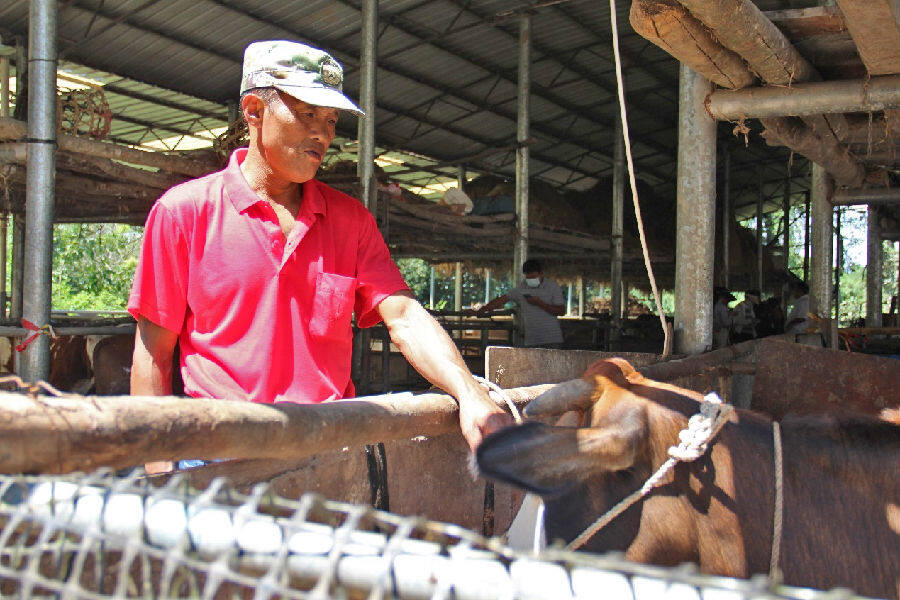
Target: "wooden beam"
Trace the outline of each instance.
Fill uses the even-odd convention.
[[[811,131],[801,120],[792,117],[782,118],[761,119],[761,121],[766,128],[762,135],[770,145],[783,145],[819,164],[839,182],[849,187],[860,187],[865,179],[865,168],[848,151],[833,140],[824,140]]]
[[[812,37],[831,34],[840,34],[847,30],[843,14],[837,6],[818,6],[802,9],[792,9],[764,12],[763,14],[784,33],[793,42]]]
[[[631,6],[630,22],[635,31],[645,38],[719,86],[729,89],[740,89],[754,84],[758,80],[737,54],[725,48],[713,37],[708,29],[675,0],[634,0]]]
[[[872,76],[900,73],[900,4],[895,0],[836,0],[844,16],[847,28],[856,44],[859,55],[869,72]]]
[[[131,167],[108,159],[69,152],[61,150],[56,153],[57,169],[66,170],[89,175],[98,175],[160,190],[164,190],[185,181],[186,177]],[[27,157],[27,145],[24,141],[0,144],[0,162],[25,165]]]
[[[219,166],[212,162],[203,162],[174,155],[139,150],[119,145],[63,134],[59,134],[58,139],[59,148],[66,151],[154,167],[164,171],[183,174],[193,177],[199,177],[218,170]],[[10,118],[0,118],[0,141],[21,141],[26,135],[28,126],[25,122]]]
[[[796,49],[791,42],[758,8],[751,0],[679,0],[699,21],[706,25],[721,44],[739,55],[760,78],[769,85],[788,86],[797,83],[820,80],[821,76],[815,69]],[[846,128],[846,122],[842,114],[805,116],[804,120],[818,136],[826,140],[836,140]]]
[[[0,435],[5,450],[0,454],[0,473],[44,473],[89,472],[101,467],[124,468],[152,461],[188,458],[213,459],[299,459],[321,452],[368,443],[447,433],[458,427],[458,405],[451,396],[437,393],[397,394],[318,404],[298,404],[287,402],[269,405],[248,402],[192,398],[123,396],[119,397],[43,396],[37,397],[0,391]],[[513,402],[525,403],[552,386],[545,385],[507,390]]]

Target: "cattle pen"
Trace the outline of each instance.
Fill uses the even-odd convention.
[[[260,405],[219,400],[128,396],[135,323],[126,312],[53,306],[52,288],[59,284],[54,227],[95,222],[139,226],[165,189],[221,169],[231,152],[248,141],[237,95],[243,48],[252,40],[281,38],[308,42],[329,50],[345,67],[345,92],[358,99],[368,118],[342,117],[317,179],[356,198],[372,213],[394,260],[419,260],[417,296],[450,335],[471,371],[505,390],[519,408],[559,383],[579,377],[594,361],[624,357],[645,377],[699,393],[716,392],[725,402],[779,421],[789,414],[880,417],[900,408],[900,7],[895,0],[298,0],[273,3],[260,0],[9,0],[0,7],[0,363],[0,569],[0,596],[18,598],[589,598],[853,598],[851,590],[813,591],[779,584],[776,573],[744,580],[712,576],[689,564],[665,568],[551,546],[535,553],[510,548],[504,538],[524,503],[522,490],[476,476],[458,425],[456,402],[427,383],[405,359],[384,325],[353,329],[352,381],[359,397],[320,405]],[[471,311],[520,283],[519,267],[531,257],[567,290],[561,349],[524,348],[522,316],[514,309],[477,317]],[[778,334],[719,347],[714,341],[714,289],[756,291],[783,314],[800,283],[808,285],[810,324],[803,333]],[[209,461],[201,467],[145,477],[143,463],[187,457]],[[887,523],[900,535],[900,510],[892,489],[883,490]]]

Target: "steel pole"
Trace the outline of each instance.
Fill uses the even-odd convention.
[[[10,73],[10,66],[9,57],[5,55],[0,57],[0,116],[5,117],[10,116],[10,89],[9,85]]]
[[[869,206],[867,213],[867,262],[866,285],[866,327],[882,327],[882,287],[883,283],[882,272],[882,234],[876,207]]]
[[[790,167],[789,166],[785,181],[785,187],[782,204],[783,232],[783,240],[782,244],[785,270],[789,270],[790,231],[790,226],[791,222],[790,217],[791,180]]]
[[[462,310],[462,262],[457,261],[455,264],[454,291],[454,310],[458,312]]]
[[[623,255],[624,197],[625,193],[626,171],[623,130],[621,117],[616,117],[615,122],[615,133],[613,171],[611,253],[611,282],[610,291],[611,307],[610,305],[612,323],[611,336],[613,340],[619,339],[622,325]]]
[[[810,249],[811,205],[811,192],[807,191],[805,195],[804,208],[804,246],[803,269],[803,278],[804,282],[809,283],[809,267]]]
[[[834,288],[834,317],[839,322],[840,317],[841,295],[841,279],[844,260],[844,250],[843,239],[841,231],[842,221],[842,213],[840,208],[835,210],[835,251]]]
[[[832,205],[893,205],[900,204],[900,188],[875,188],[873,189],[862,189],[844,190],[836,191],[832,200]]]
[[[706,97],[712,89],[710,82],[684,64],[680,64],[677,187],[675,298],[675,352],[693,354],[702,352],[712,345],[713,277],[715,230],[716,122],[708,116],[704,104]]]
[[[521,266],[528,259],[529,213],[529,146],[525,143],[529,137],[530,113],[530,81],[532,33],[531,14],[524,11],[520,16],[518,52],[518,76],[517,99],[518,106],[517,125],[517,138],[518,146],[516,152],[516,237],[513,264],[513,281],[518,284],[522,279]]]
[[[23,289],[24,255],[25,226],[24,215],[18,214],[13,214],[12,241],[12,266],[11,279],[10,318],[17,321],[23,316]]]
[[[761,293],[764,286],[763,259],[764,240],[763,237],[763,207],[764,197],[763,174],[761,166],[758,170],[758,191],[756,207],[756,287]]]
[[[730,234],[732,219],[731,190],[731,156],[730,149],[726,147],[724,153],[724,171],[723,194],[722,225],[722,252],[721,250],[723,272],[722,277],[723,285],[726,289],[730,287]]]
[[[434,311],[435,289],[435,270],[433,265],[430,266],[429,283],[429,309]]]
[[[578,276],[577,280],[578,294],[578,317],[581,318],[584,316],[585,290],[584,280],[582,276]]]
[[[811,230],[810,283],[810,312],[825,318],[831,317],[832,290],[833,238],[833,209],[830,200],[833,188],[833,181],[823,167],[813,162],[812,171]]]
[[[491,268],[485,268],[485,280],[484,301],[486,305],[491,299]]]
[[[747,118],[768,118],[792,116],[798,117],[834,113],[861,112],[876,112],[900,108],[900,75],[888,75],[861,80],[798,83],[788,86],[747,88],[740,90],[716,90],[708,98],[708,108],[711,115],[718,120],[737,120]]]
[[[0,215],[0,318],[6,318],[7,312],[7,250],[8,228],[8,206],[3,206]],[[10,71],[9,56],[1,56],[0,61],[0,117],[10,117],[10,89],[9,85]]]
[[[377,216],[377,189],[374,169],[375,147],[375,130],[377,47],[378,4],[377,0],[363,0],[361,8],[362,28],[361,32],[360,73],[360,105],[366,116],[359,118],[358,127],[359,148],[358,157],[358,174],[361,186],[362,202],[373,214]]]
[[[32,0],[29,9],[28,110],[28,150],[26,180],[26,213],[24,295],[23,317],[40,326],[48,325],[50,321],[53,238],[53,214],[55,194],[56,105],[57,27],[57,2],[53,0]],[[48,379],[50,363],[50,337],[40,334],[23,353],[22,370],[20,374],[27,382]]]

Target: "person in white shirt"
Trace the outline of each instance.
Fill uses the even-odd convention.
[[[785,333],[794,334],[805,333],[810,325],[809,313],[810,307],[809,286],[802,282],[798,282],[793,287],[794,300],[792,308],[788,315],[785,327]]]
[[[541,263],[535,259],[523,262],[522,271],[525,278],[517,287],[485,304],[474,313],[478,316],[483,316],[489,312],[501,307],[510,301],[516,304],[520,312],[524,330],[524,346],[530,347],[559,348],[563,342],[563,335],[557,317],[565,313],[565,303],[560,285],[544,277]]]

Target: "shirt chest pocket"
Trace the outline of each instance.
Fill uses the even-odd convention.
[[[316,288],[309,327],[311,334],[315,337],[345,339],[350,335],[352,313],[354,304],[356,285],[356,278],[336,274],[319,272],[316,279]]]

